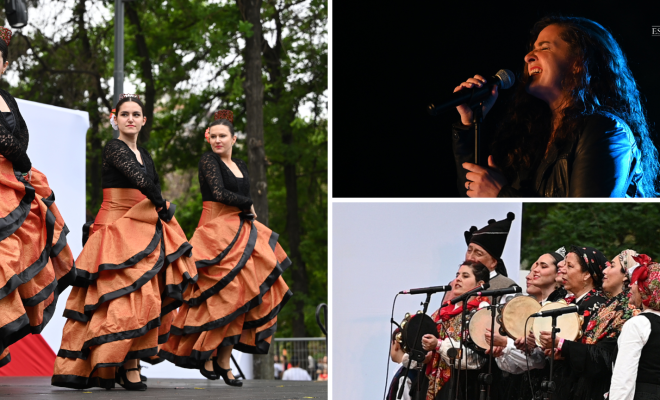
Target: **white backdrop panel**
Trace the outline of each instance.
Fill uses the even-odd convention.
[[[502,220],[510,210],[516,214],[502,257],[512,280],[518,281],[520,257],[522,203],[468,203],[333,203],[333,256],[332,277],[333,287],[332,322],[333,398],[381,399],[383,395],[389,350],[390,319],[393,297],[401,290],[420,287],[445,285],[453,279],[459,264],[464,259],[466,247],[463,232],[473,225],[482,228],[490,218]],[[420,310],[424,295],[402,295],[398,298],[393,318],[399,322],[405,313]],[[439,307],[443,294],[435,294],[429,306],[429,314]],[[390,362],[389,380],[397,368]]]
[[[62,108],[19,99],[16,100],[30,133],[28,152],[33,167],[45,174],[56,198],[55,202],[70,231],[67,238],[75,260],[82,249],[82,226],[85,222],[86,196],[86,134],[89,127],[89,117],[87,112]],[[70,289],[68,289],[60,295],[53,317],[41,334],[55,352],[59,350],[65,319],[62,315]]]

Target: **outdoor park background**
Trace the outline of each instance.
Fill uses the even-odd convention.
[[[314,317],[315,307],[327,299],[327,2],[314,0],[297,1],[287,0],[262,1],[140,0],[125,3],[125,93],[138,93],[145,104],[146,125],[140,133],[139,144],[150,151],[161,179],[165,197],[177,205],[177,218],[189,238],[193,233],[203,209],[197,174],[197,163],[202,153],[210,149],[204,139],[204,132],[217,109],[232,109],[239,138],[234,155],[248,162],[246,139],[246,41],[260,31],[261,80],[253,84],[262,86],[263,129],[265,157],[259,160],[267,171],[267,203],[257,210],[259,219],[281,235],[280,242],[294,263],[284,276],[295,295],[279,316],[277,336],[282,337],[322,336]],[[86,166],[86,218],[95,217],[102,201],[101,174],[101,155],[104,144],[113,136],[109,121],[113,94],[114,2],[93,0],[30,0],[28,27],[14,31],[9,52],[10,67],[0,86],[17,98],[89,112],[91,126],[87,133]],[[249,23],[247,18],[253,3],[261,4],[259,24]],[[52,162],[66,162],[67,154],[53,154]],[[57,135],[57,121],[52,121],[52,134]]]

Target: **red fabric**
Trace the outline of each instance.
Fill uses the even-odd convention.
[[[448,306],[440,308],[439,320],[446,321],[459,314],[463,312],[463,306],[457,308],[453,308]],[[479,307],[480,303],[484,301],[488,302],[488,298],[485,298],[481,296],[477,296],[468,302],[468,310],[470,311]],[[434,321],[438,323],[438,320]]]
[[[11,362],[0,368],[0,376],[52,376],[53,372],[56,355],[40,334],[34,335],[30,334],[9,347],[11,356]]]

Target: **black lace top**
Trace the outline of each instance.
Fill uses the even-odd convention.
[[[14,98],[6,91],[0,89],[0,94],[10,108],[12,118],[8,118],[4,113],[0,113],[0,154],[12,162],[14,169],[23,172],[28,172],[31,168],[31,162],[26,152],[28,147],[29,139],[29,133],[26,124],[21,115],[17,104]]]
[[[199,163],[199,179],[202,196],[203,201],[213,201],[236,207],[242,210],[248,210],[252,205],[252,201],[250,195],[250,184],[246,165],[242,160],[236,159],[232,159],[236,164],[243,175],[243,178],[237,178],[220,158],[219,156],[212,152],[206,152],[202,157]]]
[[[145,149],[138,147],[144,165],[140,164],[132,150],[123,141],[116,139],[112,139],[106,145],[103,152],[102,177],[102,188],[128,188],[140,190],[144,195],[152,201],[157,208],[161,207],[165,207],[166,203],[161,194],[161,189],[159,183],[159,177],[155,169],[153,161],[149,154]]]

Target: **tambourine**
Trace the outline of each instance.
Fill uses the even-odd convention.
[[[421,339],[424,335],[429,334],[438,337],[437,325],[430,316],[429,316],[419,311],[414,315],[406,313],[404,319],[400,324],[401,330],[396,336],[395,338],[402,348],[404,352],[411,354],[411,358],[417,361],[421,361],[424,357],[422,356],[421,360],[412,357],[412,352],[416,350],[425,355],[427,351],[423,349]]]
[[[513,298],[502,307],[498,320],[500,326],[500,335],[507,336],[515,340],[528,335],[525,331],[525,326],[527,318],[531,315],[538,312],[541,308],[540,303],[534,298],[526,296],[519,296]],[[533,318],[527,324],[528,328],[532,328]]]
[[[491,310],[487,308],[484,308],[472,311],[469,316],[468,329],[468,336],[467,340],[479,349],[483,351],[490,348],[490,346],[487,342],[485,337],[486,335],[486,330],[491,328],[492,318]],[[500,328],[500,324],[498,323],[499,315],[499,309],[496,313],[496,318],[494,326],[495,332]]]
[[[556,325],[560,330],[556,335],[556,337],[566,340],[575,341],[581,338],[583,334],[581,327],[585,318],[577,312],[573,312],[558,316]],[[545,331],[551,332],[552,326],[552,318],[548,317],[540,318],[538,317],[534,319],[532,330],[535,336],[537,345],[542,346],[539,339],[540,337],[540,332]],[[561,300],[556,302],[551,302],[546,304],[540,308],[540,312],[552,310],[566,307],[567,305],[566,301]]]

